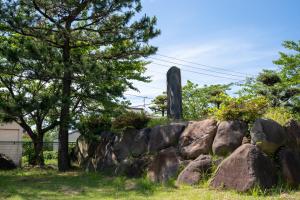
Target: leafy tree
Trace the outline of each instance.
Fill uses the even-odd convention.
[[[226,90],[229,90],[231,85],[209,85],[211,86],[204,85],[203,87],[199,87],[198,85],[193,83],[189,80],[185,86],[184,86],[182,90],[183,112],[184,119],[200,119],[206,117],[209,113],[209,108],[215,107],[219,107],[221,103],[225,100],[228,95],[226,94]]]
[[[277,72],[272,70],[264,70],[254,79],[249,79],[243,86],[243,88],[241,92],[238,93],[241,95],[249,95],[253,97],[258,96],[263,96],[269,99],[270,103],[271,103],[270,106],[273,107],[284,106],[284,104],[290,99],[285,94],[289,89],[282,84],[282,79],[281,81],[280,73]]]
[[[156,113],[159,112],[161,113],[162,117],[164,117],[167,110],[167,96],[165,93],[161,95],[159,95],[152,100],[152,106],[149,107],[150,109]]]
[[[133,88],[132,83],[128,80],[133,79],[143,81],[147,79],[141,75],[145,70],[145,62],[138,59],[155,53],[156,48],[148,45],[149,40],[157,36],[160,32],[155,29],[156,18],[151,18],[145,15],[139,19],[134,15],[142,10],[140,0],[102,0],[96,1],[88,0],[76,1],[11,0],[0,2],[0,32],[5,35],[18,34],[32,38],[45,43],[45,45],[50,46],[56,49],[60,52],[60,63],[55,70],[60,72],[59,82],[61,86],[61,94],[59,123],[59,139],[60,143],[59,147],[58,166],[60,171],[64,171],[68,169],[69,165],[68,160],[68,129],[73,116],[71,108],[72,103],[87,110],[98,109],[97,100],[101,100],[102,108],[109,105],[129,87]],[[106,81],[105,85],[102,80]]]
[[[291,110],[297,114],[300,109],[300,83],[299,79],[300,67],[300,54],[298,53],[289,55],[284,53],[280,53],[280,58],[273,63],[280,65],[280,71],[268,70],[263,70],[256,78],[248,79],[246,83],[242,85],[243,87],[239,94],[242,95],[263,96],[269,99],[271,107],[285,107]],[[294,42],[288,41],[283,43],[284,47],[299,52],[299,47],[300,45]]]
[[[59,101],[60,91],[60,85],[48,77],[49,71],[54,64],[56,63],[50,59],[56,57],[56,52],[46,46],[42,43],[19,36],[2,36],[0,44],[0,110],[2,114],[2,120],[6,122],[11,121],[17,122],[27,133],[33,142],[33,153],[29,162],[33,165],[44,165],[43,150],[43,143],[45,134],[56,127],[59,123],[56,116],[58,115],[59,111],[56,105]]]
[[[287,104],[286,106],[290,107],[293,112],[295,113],[299,113],[300,111],[300,41],[294,42],[296,41],[284,41],[283,46],[291,53],[286,53],[280,52],[280,57],[278,60],[274,61],[274,64],[278,65],[280,69],[280,75],[282,82],[283,87],[286,87],[287,89],[284,93],[284,98],[287,99]]]

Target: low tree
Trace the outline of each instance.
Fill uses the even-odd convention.
[[[230,89],[231,84],[225,85],[209,85],[211,86],[204,85],[203,87],[199,87],[198,85],[193,83],[189,80],[186,85],[183,87],[182,91],[183,111],[183,115],[184,119],[200,119],[206,117],[209,113],[209,109],[215,107],[219,107],[221,103],[225,100],[228,95],[227,95],[226,91]]]
[[[55,57],[57,52],[41,43],[33,40],[29,40],[21,36],[14,35],[12,36],[1,36],[0,49],[0,110],[2,114],[1,120],[5,122],[15,121],[23,128],[32,140],[34,152],[29,161],[31,165],[44,165],[43,150],[43,142],[45,134],[56,127],[59,123],[57,116],[59,111],[57,105],[59,101],[60,91],[60,85],[51,78],[49,80],[49,75],[52,67],[56,63],[50,59]]]
[[[158,112],[161,113],[162,117],[164,117],[167,110],[167,97],[166,93],[161,94],[163,95],[159,95],[152,100],[152,106],[149,107],[150,109],[156,113]]]

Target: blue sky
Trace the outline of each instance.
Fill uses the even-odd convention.
[[[263,69],[276,69],[277,67],[273,65],[272,61],[278,58],[278,52],[284,50],[280,44],[285,40],[300,40],[300,15],[299,11],[300,5],[300,0],[184,0],[142,0],[143,12],[150,16],[156,16],[158,19],[158,26],[162,33],[159,37],[150,42],[159,48],[158,53],[164,55],[211,66],[224,68],[226,71],[221,71],[216,68],[210,68],[183,62],[177,60],[156,56],[153,64],[147,66],[148,70],[146,74],[152,76],[152,82],[147,84],[135,82],[135,85],[139,88],[140,92],[128,91],[127,94],[131,94],[152,97],[156,96],[165,90],[166,85],[165,74],[168,68],[155,64],[173,65],[170,61],[194,67],[201,67],[202,70],[192,69],[182,65],[176,65],[182,69],[182,84],[184,85],[188,79],[201,85],[206,84],[219,84],[232,82],[233,80],[226,78],[220,78],[215,76],[224,76],[242,80],[245,75],[254,76]],[[143,98],[128,97],[134,106],[143,104]],[[188,72],[183,70],[189,70],[211,74],[211,76],[202,75]],[[211,70],[233,74],[236,76],[230,76],[213,72]],[[157,59],[169,60],[170,62],[163,62]],[[145,102],[150,102],[150,99]]]

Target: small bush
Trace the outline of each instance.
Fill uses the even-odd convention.
[[[112,123],[112,128],[115,130],[122,130],[128,128],[132,128],[141,129],[146,127],[150,119],[144,112],[140,113],[136,112],[125,112],[114,119]]]
[[[105,116],[101,116],[94,115],[90,116],[87,116],[81,117],[80,121],[77,125],[77,128],[81,134],[88,137],[89,136],[94,136],[99,135],[104,131],[108,131],[110,130],[112,125],[111,118]]]
[[[219,108],[212,108],[210,111],[215,118],[220,121],[229,120],[241,120],[247,122],[252,122],[256,119],[262,116],[268,107],[269,104],[267,99],[263,97],[251,98],[244,97],[240,97],[238,98],[229,98],[224,102],[221,104]]]
[[[171,121],[171,120],[165,117],[160,117],[162,118],[151,118],[146,126],[151,128],[156,126],[159,125],[166,125],[170,123]]]
[[[283,107],[277,107],[273,108],[269,108],[263,116],[265,118],[271,119],[282,125],[286,124],[289,120],[293,119],[293,115],[290,111]]]

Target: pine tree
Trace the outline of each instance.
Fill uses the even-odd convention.
[[[165,92],[164,94],[156,96],[155,99],[152,100],[152,104],[154,104],[150,107],[149,108],[156,113],[156,112],[160,112],[162,116],[163,117],[164,117],[167,110],[167,96]]]
[[[108,102],[111,100],[111,96],[120,96],[127,87],[133,88],[132,83],[128,80],[133,79],[144,81],[148,77],[143,77],[144,67],[146,63],[140,60],[141,57],[145,57],[156,52],[156,48],[148,44],[149,40],[157,36],[160,32],[155,29],[156,18],[152,18],[145,15],[139,19],[135,15],[141,12],[141,5],[140,0],[85,0],[77,1],[69,0],[63,1],[55,0],[51,1],[43,0],[9,0],[0,2],[0,31],[4,34],[18,34],[36,39],[45,43],[50,46],[59,50],[61,54],[61,63],[55,71],[61,71],[61,83],[62,91],[60,109],[59,144],[59,151],[58,166],[60,171],[65,171],[69,169],[68,160],[68,131],[71,119],[71,106],[74,95],[77,99],[77,102],[83,102],[80,98],[93,100],[102,99]],[[110,79],[110,74],[116,83],[110,85],[102,84],[102,79]],[[106,93],[100,93],[104,90],[96,91],[106,87]]]

